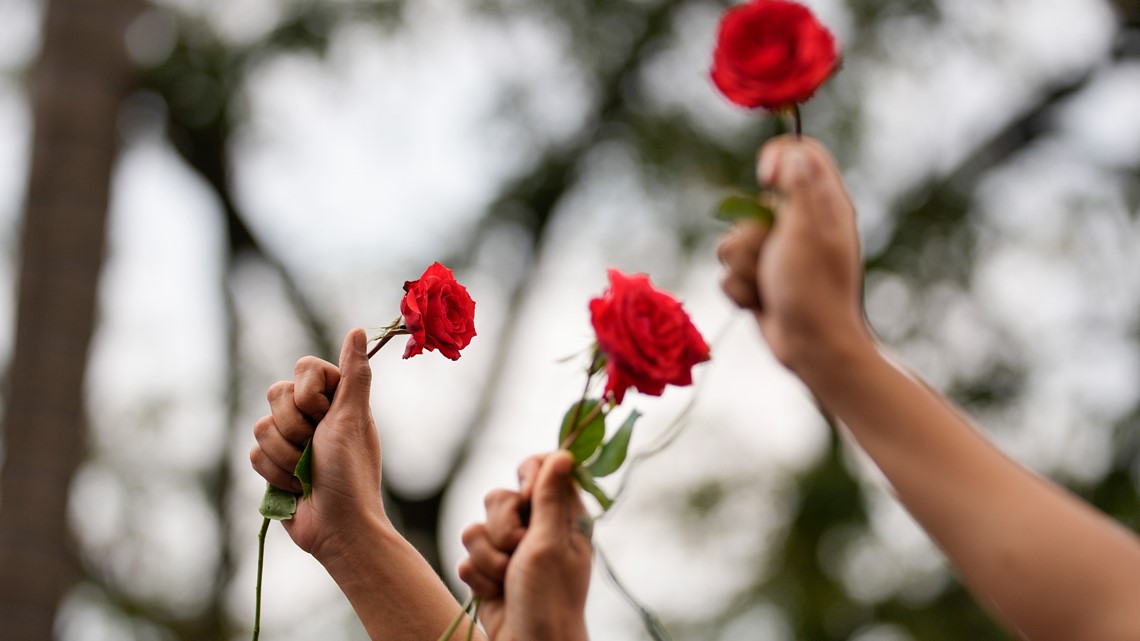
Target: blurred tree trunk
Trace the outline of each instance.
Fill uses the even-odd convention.
[[[68,486],[84,454],[83,380],[96,303],[96,286],[102,261],[111,176],[117,149],[117,116],[134,72],[122,46],[125,29],[141,8],[142,0],[53,0],[47,5],[41,56],[30,76],[30,92],[35,128],[22,237],[15,340],[3,427],[4,460],[0,478],[0,616],[6,641],[42,641],[50,638],[59,601],[79,575],[79,565],[67,524]]]

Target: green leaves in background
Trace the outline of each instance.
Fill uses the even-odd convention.
[[[719,203],[714,211],[714,216],[719,220],[730,223],[734,223],[741,220],[754,220],[770,226],[774,220],[775,216],[774,210],[760,203],[760,195],[733,195],[724,199]]]

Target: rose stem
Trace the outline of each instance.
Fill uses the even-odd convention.
[[[367,359],[372,357],[398,333],[396,332],[390,332],[385,334],[367,354]]]
[[[264,518],[258,536],[258,556],[255,595],[255,616],[253,630],[252,640],[257,641],[259,637],[260,627],[262,582],[264,559],[264,551],[266,535],[270,522],[270,518]]]
[[[794,139],[799,140],[802,136],[802,126],[800,109],[798,104],[793,104],[788,111],[788,118],[791,131]]]
[[[591,366],[588,370],[585,384],[579,401],[576,406],[570,425],[572,426],[566,437],[560,447],[560,449],[568,449],[570,443],[572,443],[577,434],[580,430],[579,425],[579,420],[581,416],[581,411],[587,396],[592,378],[591,370],[593,369],[591,361]]]

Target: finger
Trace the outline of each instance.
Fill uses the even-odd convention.
[[[758,170],[759,178],[777,190],[782,196],[785,206],[780,209],[783,218],[802,218],[804,222],[817,229],[825,229],[838,223],[840,213],[852,211],[836,163],[828,150],[822,144],[812,139],[794,140],[784,137],[771,143],[762,150]]]
[[[756,175],[758,183],[763,187],[770,188],[776,188],[777,184],[780,159],[784,151],[795,142],[794,137],[785,135],[772,138],[762,146],[758,153],[756,168]]]
[[[254,426],[254,435],[258,445],[269,460],[282,469],[290,471],[294,470],[302,454],[302,449],[293,444],[282,435],[277,426],[275,419],[271,416],[267,416],[258,420]]]
[[[467,527],[462,536],[463,543],[467,550],[472,564],[481,574],[497,582],[501,582],[505,576],[509,559],[509,555],[501,550],[497,549],[491,541],[486,528],[482,523]]]
[[[489,538],[494,547],[507,553],[514,552],[526,531],[520,510],[524,502],[519,493],[500,489],[494,490],[487,494],[484,501],[486,510],[487,520],[485,527]]]
[[[345,338],[340,355],[339,368],[341,378],[334,396],[330,410],[361,420],[349,422],[354,425],[365,425],[369,422],[365,419],[370,416],[370,396],[372,373],[365,351],[367,340],[364,330],[358,328],[349,331]]]
[[[251,465],[269,484],[280,489],[296,493],[300,493],[302,489],[299,481],[293,475],[291,470],[286,470],[278,466],[269,459],[260,446],[254,445],[250,453]]]
[[[722,278],[721,287],[724,292],[732,302],[742,309],[757,310],[762,308],[762,303],[756,281],[740,277],[733,272],[729,272]]]
[[[340,379],[340,371],[335,365],[314,356],[306,356],[297,361],[294,371],[294,401],[298,409],[312,421],[319,422],[329,410],[332,398]]]
[[[533,488],[533,484],[544,459],[546,455],[534,455],[524,460],[519,467],[517,472],[520,486],[520,493],[524,501],[529,501]]]
[[[766,232],[758,225],[750,224],[737,230],[734,234],[726,236],[719,245],[717,252],[719,260],[734,276],[753,281],[757,280],[757,273],[761,246]]]
[[[532,504],[533,513],[529,530],[532,535],[540,539],[562,537],[565,533],[585,511],[572,478],[571,473],[574,463],[569,453],[564,451],[559,451],[546,458],[535,482]]]
[[[488,600],[496,599],[503,594],[502,584],[481,573],[475,566],[471,559],[467,558],[461,561],[457,569],[458,575],[470,588],[473,595],[481,599]]]
[[[273,419],[276,424],[276,428],[284,438],[298,447],[304,447],[314,432],[314,426],[302,413],[297,407],[294,401],[294,383],[287,381],[279,381],[271,386],[266,393]]]

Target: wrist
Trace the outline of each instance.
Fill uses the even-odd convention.
[[[344,528],[337,535],[323,542],[321,546],[312,551],[313,556],[338,583],[356,580],[356,574],[370,571],[361,566],[360,560],[378,552],[399,546],[404,540],[384,514],[364,513],[352,526]]]
[[[570,621],[564,621],[551,626],[534,637],[554,641],[588,641],[588,636],[583,613]]]
[[[852,376],[858,376],[868,363],[881,357],[876,340],[864,324],[858,322],[846,330],[819,334],[797,353],[796,359],[787,365],[825,405],[833,390],[847,383]]]

